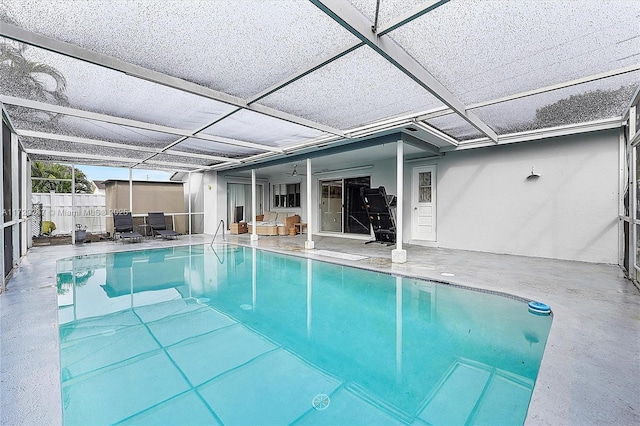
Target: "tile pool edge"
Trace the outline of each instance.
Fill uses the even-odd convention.
[[[280,250],[269,247],[256,247],[249,244],[243,244],[239,242],[215,243],[217,244],[233,245],[242,247],[253,248],[274,253],[288,255],[305,259],[309,259],[321,262],[351,267],[358,269],[387,274],[388,275],[414,279],[446,285],[462,289],[500,296],[508,298],[525,303],[535,301],[533,299],[501,291],[484,288],[458,282],[444,280],[440,278],[421,277],[414,274],[401,271],[387,271],[374,265],[368,266],[355,263],[361,260],[344,260],[337,258],[323,258],[311,257],[308,255],[314,253],[304,249],[297,251],[292,251]],[[553,316],[553,309],[550,314]]]

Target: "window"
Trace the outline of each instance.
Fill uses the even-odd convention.
[[[431,174],[432,172],[419,172],[419,202],[431,202],[432,200]]]
[[[294,184],[279,184],[273,185],[273,207],[301,207],[300,183],[296,183]]]

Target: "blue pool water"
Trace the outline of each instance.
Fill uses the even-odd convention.
[[[525,301],[416,279],[405,278],[244,247],[222,246],[196,246],[74,257],[57,262],[63,412],[65,424],[232,424],[253,425],[282,424],[523,424],[552,320],[529,312]]]

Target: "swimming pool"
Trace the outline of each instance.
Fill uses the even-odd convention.
[[[552,320],[550,316],[533,315],[522,300],[416,279],[399,277],[246,247],[228,246],[193,246],[77,257],[58,261],[59,310],[63,412],[65,424],[161,423],[166,424],[523,424]]]

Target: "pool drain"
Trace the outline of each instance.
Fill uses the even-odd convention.
[[[325,394],[318,394],[313,398],[312,402],[312,406],[317,410],[323,410],[327,408],[329,406],[330,402],[330,398]]]

